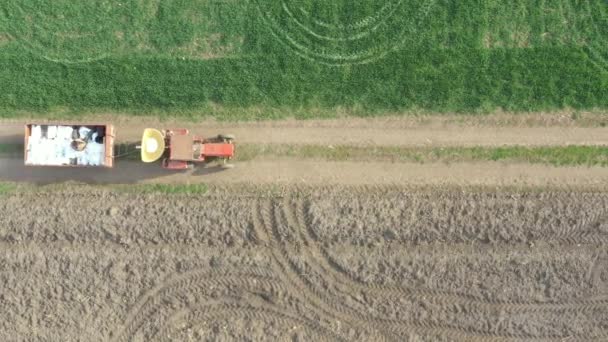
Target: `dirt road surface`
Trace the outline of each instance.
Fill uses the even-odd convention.
[[[76,341],[193,341],[509,341],[606,340],[608,336],[608,200],[606,193],[566,192],[453,191],[398,188],[314,188],[309,192],[290,192],[284,197],[253,197],[224,191],[204,196],[169,196],[114,193],[99,188],[81,187],[54,193],[22,193],[0,196],[0,305],[0,339],[4,341],[29,340]]]
[[[378,162],[329,162],[288,158],[260,159],[250,162],[240,162],[235,170],[221,172],[215,168],[200,169],[193,173],[175,173],[162,171],[158,166],[118,160],[114,170],[81,170],[41,168],[25,168],[19,159],[0,159],[0,180],[45,183],[73,181],[89,183],[132,183],[139,182],[194,183],[202,182],[215,183],[258,183],[355,184],[437,184],[450,183],[466,185],[490,185],[519,184],[540,185],[563,184],[599,186],[607,184],[608,174],[600,167],[557,167],[489,162],[484,163],[426,164]],[[210,121],[198,124],[173,122],[161,122],[146,118],[145,126],[140,120],[120,118],[107,118],[116,124],[118,142],[137,142],[144,127],[188,127],[194,132],[214,134],[221,132],[235,133],[238,142],[253,144],[296,144],[374,146],[496,146],[512,145],[535,146],[590,145],[608,145],[608,128],[577,126],[576,122],[555,120],[553,116],[542,122],[528,123],[532,118],[513,116],[482,120],[476,125],[469,118],[459,122],[454,118],[431,117],[427,118],[403,118],[349,119],[231,123]],[[23,122],[5,121],[0,126],[0,143],[22,143]]]
[[[167,128],[178,128],[185,127],[200,135],[215,135],[219,133],[232,133],[241,143],[294,144],[404,146],[496,146],[511,145],[534,146],[597,145],[608,145],[608,128],[596,127],[584,127],[556,125],[529,127],[524,125],[514,126],[505,125],[499,126],[474,126],[450,122],[446,123],[437,118],[421,122],[406,118],[381,118],[379,119],[343,119],[339,120],[283,121],[239,123],[223,123],[212,121],[198,124],[169,122],[163,122],[147,119],[120,121],[108,119],[116,125],[117,142],[135,142],[140,140],[143,129],[148,127]],[[23,126],[25,122],[0,123],[0,143],[21,143],[23,139]]]
[[[92,184],[119,184],[144,183],[190,184],[198,183],[215,184],[231,184],[235,183],[258,184],[305,184],[318,185],[335,184],[348,185],[399,184],[430,185],[452,184],[457,185],[490,185],[571,186],[593,187],[600,189],[608,189],[608,171],[602,167],[556,167],[540,165],[518,164],[509,164],[497,162],[444,164],[440,163],[421,164],[376,162],[372,163],[352,162],[334,162],[290,159],[260,160],[239,163],[235,169],[226,170],[216,167],[200,168],[193,171],[179,173],[163,170],[157,164],[150,165],[132,161],[120,161],[114,169],[80,169],[25,167],[22,159],[0,159],[0,181],[25,182],[44,184],[67,182],[71,181]]]

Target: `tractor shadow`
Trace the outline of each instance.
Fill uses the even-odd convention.
[[[193,176],[201,176],[224,172],[228,170],[219,165],[198,165],[200,166],[195,166],[194,170],[192,170],[190,174]]]

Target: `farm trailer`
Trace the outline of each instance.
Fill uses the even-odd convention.
[[[105,124],[98,124],[32,123],[25,126],[24,156],[25,165],[30,166],[82,167],[95,167],[112,168],[114,164],[114,142],[115,134],[113,125]]]
[[[27,166],[88,167],[99,167],[112,168],[114,164],[114,159],[119,158],[114,153],[115,128],[110,124],[32,123],[25,126],[25,142],[24,161]],[[141,160],[146,163],[151,163],[160,160],[163,168],[171,170],[184,170],[193,168],[196,164],[204,164],[218,160],[222,162],[221,166],[227,168],[233,167],[229,162],[235,155],[234,135],[222,134],[209,138],[205,138],[192,134],[186,129],[160,130],[148,128],[143,131],[140,144],[136,147],[140,150]]]

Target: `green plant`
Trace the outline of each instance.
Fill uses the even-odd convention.
[[[16,184],[8,183],[0,183],[0,195],[3,195],[8,194],[14,192],[17,188]]]
[[[302,0],[287,13],[280,2],[255,0],[238,2],[192,1],[149,2],[134,0],[96,4],[64,0],[4,1],[0,6],[0,116],[38,115],[46,117],[51,113],[67,117],[98,111],[117,111],[133,115],[180,116],[193,121],[205,116],[228,120],[328,117],[343,115],[370,116],[418,110],[481,114],[501,109],[512,111],[548,110],[567,107],[576,109],[608,108],[608,7],[603,0],[588,0],[578,7],[571,0],[537,1],[462,0],[457,3],[433,0],[408,0],[406,6],[385,9],[389,1],[364,0],[355,3],[346,0],[326,1]],[[375,21],[382,23],[374,30],[364,26]]]
[[[503,161],[529,163],[546,164],[558,166],[573,165],[600,166],[608,166],[608,147],[598,146],[576,146],[534,147],[517,146],[499,147],[402,147],[377,146],[373,148],[343,145],[329,147],[321,145],[274,145],[240,144],[239,151],[235,161],[247,161],[263,157],[285,157],[311,159],[319,159],[331,161],[379,161],[424,163],[435,162]]]

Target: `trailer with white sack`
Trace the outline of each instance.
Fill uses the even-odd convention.
[[[24,154],[25,164],[29,166],[87,167],[97,167],[112,168],[114,160],[114,126],[107,124],[92,124],[33,123],[25,125],[25,139]]]

